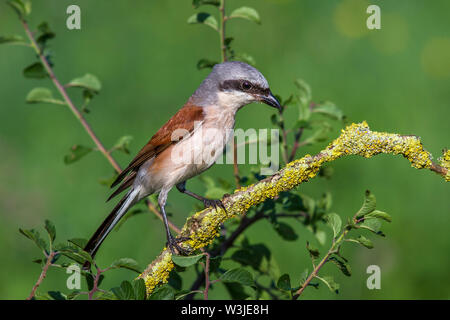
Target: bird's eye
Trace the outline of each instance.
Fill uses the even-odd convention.
[[[252,88],[252,84],[248,81],[243,81],[241,85],[242,89],[242,90],[247,91],[251,89]]]

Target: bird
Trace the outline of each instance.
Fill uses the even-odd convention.
[[[205,207],[225,208],[221,200],[208,199],[186,189],[186,181],[200,174],[212,166],[223,151],[232,136],[237,111],[244,106],[254,102],[259,102],[275,108],[281,112],[281,105],[272,93],[267,80],[260,71],[246,63],[238,61],[227,61],[214,66],[211,71],[188,100],[151,138],[113,182],[111,188],[118,186],[107,201],[128,190],[88,241],[84,250],[94,257],[100,246],[110,232],[131,207],[147,196],[158,192],[158,202],[163,218],[167,239],[167,245],[172,253],[187,254],[186,250],[178,244],[179,240],[172,236],[169,229],[165,207],[169,191],[175,186],[180,192],[202,201]]]

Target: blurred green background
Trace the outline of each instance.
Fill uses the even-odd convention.
[[[443,147],[449,147],[450,87],[450,2],[443,0],[428,2],[417,0],[382,1],[344,0],[340,1],[252,0],[228,0],[228,11],[244,4],[258,9],[262,20],[261,26],[242,20],[230,21],[226,34],[235,38],[234,49],[251,54],[276,93],[286,97],[294,90],[293,80],[301,77],[313,88],[313,100],[331,100],[341,107],[351,122],[366,120],[373,130],[419,135],[428,150],[438,157]],[[57,35],[51,43],[56,75],[65,83],[88,72],[97,75],[103,86],[101,93],[92,101],[87,119],[105,145],[111,147],[122,135],[132,135],[131,153],[136,153],[149,138],[185,102],[209,71],[197,71],[196,64],[200,58],[219,59],[219,39],[211,28],[186,24],[187,18],[195,12],[190,1],[53,1],[35,1],[29,23],[34,28],[45,19]],[[88,238],[115,203],[104,203],[110,191],[98,181],[111,176],[112,170],[100,153],[93,153],[71,165],[64,165],[63,157],[74,143],[92,146],[90,139],[67,108],[54,105],[28,105],[24,101],[26,95],[34,86],[48,86],[57,95],[49,80],[29,80],[22,77],[22,69],[36,60],[34,53],[26,47],[1,45],[0,53],[0,299],[22,299],[27,297],[40,272],[40,267],[30,261],[40,256],[36,247],[18,232],[18,228],[42,227],[45,218],[55,222],[59,241],[76,237]],[[326,190],[333,194],[335,212],[345,218],[351,216],[362,203],[364,191],[368,188],[376,195],[379,209],[391,213],[394,222],[382,228],[388,237],[375,239],[375,249],[370,250],[350,244],[343,248],[353,269],[353,276],[347,279],[331,266],[324,267],[342,284],[339,296],[325,289],[306,289],[304,299],[450,299],[450,235],[449,188],[442,179],[431,172],[415,170],[401,156],[381,155],[370,160],[356,157],[341,159],[332,164],[336,174],[329,180],[316,178],[300,187],[307,194],[318,197]],[[120,257],[133,257],[144,268],[158,253],[165,242],[164,226],[149,213],[132,218],[118,231],[111,234],[99,252],[98,263],[105,265]],[[282,241],[267,221],[261,221],[246,232],[253,243],[262,242],[271,248],[282,273],[289,273],[294,281],[299,281],[300,273],[311,264],[305,246],[305,240],[313,241],[310,232],[294,221],[289,221],[301,237],[295,242]],[[242,109],[237,118],[236,128],[271,128],[272,109],[256,104]],[[173,190],[169,196],[169,210],[176,225],[183,225],[195,201]],[[24,34],[19,21],[4,1],[0,1],[0,35]],[[59,269],[50,271],[40,290],[67,290],[65,286],[67,275]],[[370,31],[365,27],[366,9],[369,4],[381,5],[382,29]],[[81,7],[82,29],[70,31],[66,28],[66,7],[75,3]],[[372,264],[380,266],[382,274],[381,290],[369,290],[366,286],[366,267]],[[110,271],[103,284],[107,288],[118,285],[123,278],[132,279],[134,275],[127,271]],[[232,181],[233,165],[216,165],[204,175],[215,177],[223,176]],[[210,298],[229,298],[223,288],[219,285],[210,294]],[[313,153],[326,146],[325,142],[319,145],[300,149],[299,154]],[[116,152],[115,156],[123,167],[133,156]],[[205,192],[197,177],[188,184],[194,191]],[[71,88],[70,94],[78,106],[81,101],[79,91]],[[188,287],[192,274],[185,279],[184,288]],[[339,134],[338,127],[330,136],[330,140]]]

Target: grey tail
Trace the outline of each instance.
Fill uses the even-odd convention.
[[[131,206],[135,204],[140,190],[138,189],[131,189],[118,203],[89,240],[84,249],[87,252],[94,258],[97,251],[102,243],[105,239],[107,235],[111,232],[114,227],[119,221],[126,213]],[[90,269],[90,264],[91,263],[87,262],[83,265],[83,269]]]

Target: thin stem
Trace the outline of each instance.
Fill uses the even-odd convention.
[[[226,37],[226,24],[227,18],[225,14],[225,0],[221,0],[219,8],[220,16],[220,24],[219,35],[220,39],[221,57],[221,62],[225,62],[228,60],[227,55],[227,47],[225,43]],[[237,149],[236,142],[237,141],[233,140],[233,169],[235,180],[237,190],[241,187],[240,182],[239,168],[237,161]]]
[[[301,146],[299,142],[304,131],[304,127],[300,127],[297,131],[294,138],[294,144],[292,148],[291,153],[289,157],[289,162],[293,161],[294,159],[298,148]]]
[[[298,299],[305,289],[310,283],[317,275],[320,270],[325,264],[329,259],[331,255],[336,253],[341,243],[345,240],[345,236],[346,236],[350,229],[347,225],[344,230],[341,234],[338,239],[334,240],[332,245],[330,249],[317,266],[314,267],[314,269],[303,284],[296,292],[294,296],[291,298],[294,300]]]
[[[21,19],[22,24],[28,37],[31,42],[32,47],[33,47],[52,81],[64,99],[69,108],[80,122],[86,131],[94,142],[98,149],[107,159],[117,172],[121,171],[120,167],[103,145],[95,134],[90,126],[86,121],[80,111],[77,109],[68,95],[63,85],[59,81],[55,75],[47,59],[43,54],[35,40],[31,31],[26,21]]]
[[[237,189],[241,188],[240,179],[239,169],[237,161],[238,161],[237,151],[237,147],[236,140],[237,139],[233,138],[233,170],[235,179],[236,189]]]
[[[285,163],[288,163],[288,159],[287,152],[288,154],[287,139],[287,133],[285,127],[285,123],[283,115],[283,112],[285,107],[283,106],[279,115],[280,119],[280,121],[279,125],[282,131],[282,137],[281,141],[282,145],[281,152],[282,150],[282,156]]]
[[[209,276],[210,258],[210,254],[207,252],[205,252],[206,259],[205,264],[205,271],[204,269],[205,277],[205,289],[203,293],[204,293],[204,300],[208,300],[208,296],[209,290],[211,284]]]
[[[220,37],[221,53],[221,61],[223,62],[227,61],[227,57],[226,52],[227,49],[225,43],[225,38],[226,40],[225,33],[225,26],[227,18],[225,15],[225,0],[221,0],[219,9],[220,13],[220,28],[219,33]]]
[[[26,21],[22,19],[20,20],[31,43],[31,47],[33,47],[50,78],[72,112],[82,125],[93,141],[98,149],[105,157],[116,171],[118,174],[122,171],[121,167],[104,146],[96,135],[91,127],[87,122],[80,111],[76,107],[68,95],[64,86],[60,82],[54,73],[47,59],[43,54],[35,40],[33,35]],[[163,216],[150,201],[146,200],[146,205],[148,206],[149,210],[156,214],[161,221],[163,220]],[[180,229],[176,227],[173,223],[169,221],[169,225],[175,232],[180,233]]]
[[[92,300],[95,293],[102,290],[98,288],[98,286],[100,279],[101,274],[109,270],[110,268],[103,269],[103,270],[97,267],[97,272],[93,282],[93,286],[91,290],[87,293],[88,295],[88,299],[91,300]]]
[[[56,253],[55,251],[51,251],[49,255],[47,256],[47,260],[36,283],[33,287],[31,292],[27,300],[31,300],[35,295],[37,289],[40,285],[46,276],[48,270]]]

